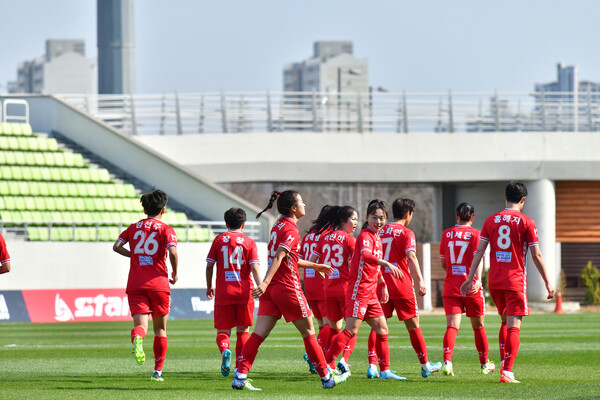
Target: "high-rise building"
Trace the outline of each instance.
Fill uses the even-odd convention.
[[[85,44],[83,40],[63,40],[47,39],[46,44],[46,54],[31,61],[26,61],[19,64],[17,72],[17,81],[8,83],[10,93],[39,93],[43,94],[64,93],[74,93],[91,94],[95,92],[95,76],[96,60],[85,58]]]
[[[535,92],[538,93],[544,92],[545,94],[549,94],[557,92],[562,92],[564,96],[571,97],[575,94],[585,95],[589,92],[600,92],[600,83],[579,80],[579,72],[577,66],[566,66],[562,63],[557,63],[557,80],[553,82],[544,84],[535,84]],[[557,94],[551,97],[553,98],[557,98]],[[568,95],[564,93],[570,93]]]
[[[313,56],[305,61],[290,63],[284,67],[283,76],[284,91],[311,91],[335,93],[345,93],[368,92],[369,88],[368,79],[368,63],[366,59],[356,58],[353,54],[353,44],[349,41],[318,41],[313,44]]]

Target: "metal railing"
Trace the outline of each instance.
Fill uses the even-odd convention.
[[[395,132],[399,133],[416,132],[570,131],[597,131],[600,127],[600,92],[454,93],[390,93],[368,92],[364,93],[282,92],[261,92],[198,93],[149,95],[58,95],[73,105],[88,112],[116,128],[133,135],[154,134],[164,135],[187,134],[265,132]]]
[[[65,221],[58,223],[43,221],[18,221],[0,220],[0,234],[5,235],[9,232],[16,234],[20,234],[29,239],[29,228],[40,229],[44,239],[34,239],[40,241],[50,241],[54,240],[69,241],[115,241],[120,233],[129,226],[132,222],[116,221]],[[211,241],[216,236],[227,231],[227,227],[223,222],[211,221],[188,221],[184,223],[171,223],[175,230],[179,242],[202,241]],[[259,241],[261,232],[261,222],[247,221],[245,224],[244,233],[253,240]],[[204,237],[200,238],[193,235],[194,231],[203,230]],[[109,238],[105,237],[106,231],[113,229]],[[92,235],[81,235],[84,230]]]

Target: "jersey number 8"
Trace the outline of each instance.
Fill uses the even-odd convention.
[[[510,247],[511,243],[510,233],[511,231],[510,227],[507,225],[502,225],[498,230],[499,237],[497,239],[497,244],[500,249],[507,249]]]

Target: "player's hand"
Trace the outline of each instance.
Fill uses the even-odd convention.
[[[258,298],[265,293],[266,290],[269,284],[263,281],[260,285],[253,290],[251,294],[254,298]]]
[[[482,288],[482,284],[481,280],[476,279],[474,283],[471,291],[470,294],[475,294]]]
[[[172,273],[172,278],[169,280],[170,284],[174,285],[178,280],[178,278],[177,274]]]
[[[555,290],[552,284],[551,283],[547,283],[546,286],[548,293],[547,299],[552,299],[555,295]]]
[[[215,290],[214,287],[210,287],[209,289],[208,287],[206,294],[208,299],[213,299],[214,297]]]
[[[473,287],[473,282],[471,281],[466,281],[461,285],[460,290],[462,296],[465,297],[472,291]]]
[[[420,280],[418,283],[418,293],[420,296],[424,296],[427,292],[427,289],[425,285],[423,280]]]
[[[315,264],[313,269],[320,274],[321,274],[321,276],[325,275],[328,276],[332,274],[333,272],[333,268],[330,266],[323,264]]]
[[[397,278],[398,279],[402,279],[403,277],[403,273],[399,268],[388,262],[387,261],[387,265],[386,265],[390,270],[393,276]]]
[[[381,297],[380,302],[384,304],[388,302],[389,300],[389,293],[387,289],[387,286],[386,286],[382,288],[381,293]]]

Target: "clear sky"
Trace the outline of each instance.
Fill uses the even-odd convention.
[[[282,69],[286,63],[302,60],[312,55],[312,42],[319,40],[353,40],[355,56],[368,59],[371,86],[384,86],[391,91],[439,92],[451,89],[458,92],[530,91],[536,82],[549,82],[556,79],[556,62],[579,66],[580,79],[600,82],[600,54],[598,50],[600,1],[590,0],[567,1],[543,0],[387,0],[135,0],[135,15],[137,93],[220,91],[245,91],[282,90]],[[16,78],[17,63],[43,55],[46,39],[85,39],[87,57],[96,57],[96,0],[0,0],[0,86]]]

